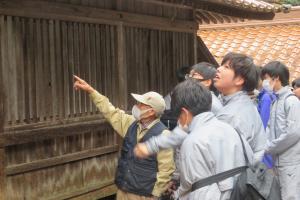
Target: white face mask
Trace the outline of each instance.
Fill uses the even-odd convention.
[[[271,86],[270,81],[271,80],[266,80],[268,79],[264,80],[263,79],[262,86],[266,91],[272,92],[273,91],[273,87],[275,86]]]
[[[136,120],[141,120],[141,116],[148,111],[152,109],[149,109],[141,111],[137,106],[138,105],[134,105],[132,109],[132,114]]]

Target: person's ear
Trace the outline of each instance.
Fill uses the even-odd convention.
[[[233,80],[235,85],[238,86],[243,86],[244,82],[245,82],[243,78],[240,76],[238,76],[233,79],[235,80]]]
[[[210,88],[211,84],[212,84],[212,80],[210,79],[202,81],[202,83],[205,87]]]

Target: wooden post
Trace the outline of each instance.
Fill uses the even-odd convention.
[[[119,97],[120,97],[118,101],[120,108],[127,110],[128,103],[127,96],[128,98],[127,79],[127,72],[126,59],[125,50],[124,27],[122,22],[121,21],[117,28],[117,47],[118,45],[117,54],[118,55],[117,62],[118,75],[119,85]]]

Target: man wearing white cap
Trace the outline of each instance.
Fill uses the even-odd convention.
[[[159,118],[165,109],[165,102],[162,96],[155,92],[149,92],[142,95],[132,94],[133,98],[138,102],[132,107],[132,115],[128,115],[124,111],[114,107],[109,101],[109,99],[99,93],[83,80],[76,76],[74,76],[75,81],[74,88],[83,90],[89,93],[92,100],[99,110],[112,126],[117,133],[124,139],[115,179],[115,182],[118,188],[117,195],[117,200],[149,200],[156,199],[167,189],[167,185],[171,178],[171,175],[174,171],[173,150],[164,150],[146,159],[140,159],[134,156],[134,147],[139,142],[144,142],[154,136],[161,134],[170,134],[166,127],[161,123]]]

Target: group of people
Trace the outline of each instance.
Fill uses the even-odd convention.
[[[260,68],[255,65],[251,57],[236,53],[229,53],[223,58],[220,68],[205,62],[198,63],[186,71],[185,80],[178,84],[166,98],[169,112],[177,122],[176,128],[167,127],[160,119],[165,112],[166,103],[162,96],[155,92],[148,92],[142,95],[132,94],[136,102],[132,109],[132,113],[128,114],[112,105],[108,98],[98,92],[91,86],[79,77],[75,76],[74,88],[83,90],[89,93],[93,102],[119,135],[124,138],[116,173],[115,182],[118,188],[117,195],[117,200],[149,200],[162,198],[167,194],[168,198],[178,199],[209,200],[228,200],[235,186],[236,176],[195,189],[194,184],[198,181],[216,174],[246,165],[248,161],[253,166],[262,163],[272,170],[279,180],[282,200],[300,200],[300,116],[300,79],[292,81],[293,92],[289,84],[289,70],[282,62],[273,61]]]

